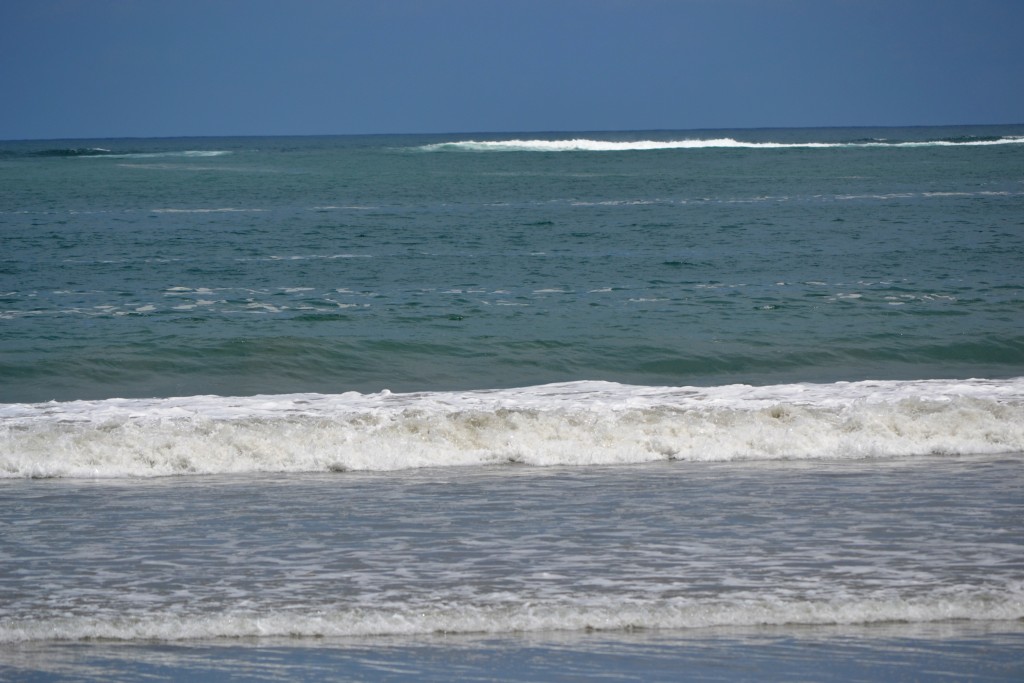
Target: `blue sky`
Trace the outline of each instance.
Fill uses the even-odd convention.
[[[1024,0],[0,0],[0,139],[91,137],[669,129],[748,127],[1024,123]]]

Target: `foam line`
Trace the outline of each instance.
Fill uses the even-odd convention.
[[[956,592],[902,599],[896,596],[845,600],[787,600],[756,598],[705,600],[687,598],[648,600],[591,597],[570,601],[488,605],[439,603],[427,605],[401,604],[385,607],[262,612],[225,610],[215,614],[178,615],[170,612],[34,618],[0,621],[0,644],[49,640],[74,641],[99,638],[119,641],[270,637],[343,637],[348,636],[488,633],[495,634],[547,631],[621,631],[637,629],[700,629],[726,626],[783,625],[856,625],[891,622],[926,623],[951,620],[1013,621],[1024,618],[1024,595],[1017,586],[1000,589],[962,589]]]
[[[580,138],[561,140],[527,139],[513,139],[486,141],[469,140],[430,144],[418,148],[424,151],[527,151],[531,152],[640,151],[680,149],[734,148],[751,149],[803,149],[889,147],[920,147],[985,146],[1024,143],[1024,136],[1008,136],[997,138],[974,138],[950,140],[912,141],[865,141],[832,143],[820,142],[755,142],[741,141],[731,138],[619,141]]]
[[[479,466],[514,463],[538,466],[579,466],[640,463],[662,460],[720,461],[747,460],[884,458],[944,454],[1024,452],[1024,378],[1009,380],[882,382],[709,387],[640,387],[600,382],[578,382],[495,391],[261,396],[88,401],[0,405],[0,477],[129,477],[258,472],[389,471],[424,467]]]

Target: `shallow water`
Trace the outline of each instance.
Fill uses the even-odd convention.
[[[0,673],[22,681],[91,680],[199,680],[317,681],[322,680],[383,681],[403,680],[534,681],[604,680],[615,681],[878,681],[1017,681],[1023,673],[1024,631],[1019,624],[981,625],[959,621],[924,625],[817,626],[722,628],[705,631],[653,631],[622,633],[548,633],[495,636],[463,635],[333,639],[270,639],[176,643],[122,643],[31,644],[4,648]]]
[[[1024,616],[1024,554],[1019,531],[1024,502],[1021,455],[819,463],[676,463],[604,468],[447,468],[380,474],[218,476],[145,480],[1,482],[5,542],[1,557],[8,570],[0,581],[0,641],[101,638],[175,640],[212,637],[393,635],[692,628],[770,624],[858,624],[899,621],[914,623],[955,619],[1014,622]]]

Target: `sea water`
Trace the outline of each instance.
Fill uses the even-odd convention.
[[[253,678],[557,678],[603,674],[620,678],[821,679],[823,661],[841,661],[835,679],[885,676],[1019,678],[1024,639],[1024,127],[998,127],[6,142],[0,147],[0,615],[0,672],[19,677],[241,676]]]

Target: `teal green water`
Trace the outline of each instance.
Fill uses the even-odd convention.
[[[656,385],[1019,376],[1024,366],[1024,126],[951,129],[855,129],[293,138],[235,138],[14,142],[0,144],[0,402],[181,395],[493,388],[585,379]],[[587,144],[493,148],[461,144],[471,140],[591,140]],[[618,150],[593,150],[602,142],[624,143]]]

